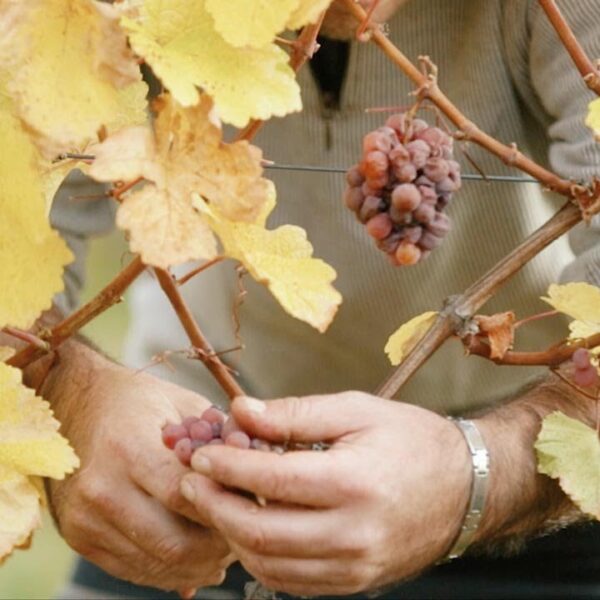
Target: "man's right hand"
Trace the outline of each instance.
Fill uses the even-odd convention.
[[[189,391],[140,372],[135,372],[114,364],[78,342],[69,342],[61,349],[59,361],[44,385],[44,395],[51,403],[62,426],[61,432],[70,440],[81,460],[81,469],[64,481],[50,483],[50,501],[62,535],[74,550],[112,575],[138,584],[172,590],[187,590],[222,583],[226,569],[233,560],[228,545],[218,533],[192,521],[199,519],[193,508],[179,493],[179,483],[186,470],[162,443],[160,430],[168,421],[177,422],[191,414],[198,414],[210,405],[207,400]]]

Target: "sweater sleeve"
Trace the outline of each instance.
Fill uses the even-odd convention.
[[[85,263],[88,237],[105,233],[111,228],[113,221],[113,208],[108,200],[95,197],[101,197],[105,191],[104,186],[93,181],[86,177],[79,171],[75,171],[62,184],[55,197],[51,213],[51,222],[54,228],[58,230],[73,252],[75,259],[66,269],[64,277],[65,285],[65,291],[55,297],[54,304],[65,314],[70,313],[77,305],[79,293],[85,281]]]
[[[585,125],[589,102],[596,97],[586,85],[543,10],[536,0],[513,0],[504,15],[513,21],[506,29],[512,39],[506,50],[516,84],[528,108],[545,129],[550,142],[548,160],[551,168],[561,176],[575,181],[588,182],[595,176],[600,176],[600,144],[594,140],[592,133]],[[569,240],[576,259],[563,272],[561,279],[565,281],[587,281],[600,286],[600,219],[598,215],[591,224],[580,224],[569,233]],[[600,58],[600,2],[596,0],[561,0],[560,8],[579,41],[593,60]],[[523,35],[519,37],[513,18],[520,12]]]

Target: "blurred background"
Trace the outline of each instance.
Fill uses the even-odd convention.
[[[74,555],[56,532],[50,517],[46,513],[43,526],[34,536],[31,548],[26,551],[16,551],[0,568],[0,600],[44,600],[53,598],[65,582],[73,565]],[[124,258],[128,259],[125,243],[119,232],[91,241],[87,270],[88,278],[82,298],[83,303],[94,295],[120,270]],[[83,330],[84,334],[91,339],[111,357],[119,360],[128,318],[127,300],[113,307]]]

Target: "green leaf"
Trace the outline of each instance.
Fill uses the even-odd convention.
[[[571,418],[560,412],[555,412],[544,419],[542,428],[535,445],[537,451],[539,472],[559,480],[560,486],[583,512],[591,515],[600,520],[600,442],[597,432],[580,421]]]

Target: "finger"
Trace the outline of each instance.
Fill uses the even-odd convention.
[[[224,539],[217,532],[195,525],[165,509],[159,502],[140,492],[133,494],[129,500],[123,503],[118,519],[114,519],[113,525],[125,537],[156,562],[163,565],[161,570],[172,571],[185,580],[179,582],[178,588],[183,583],[199,583],[204,576],[226,568],[231,563],[229,547]]]
[[[196,451],[192,458],[192,469],[228,487],[238,488],[273,501],[321,507],[336,506],[353,493],[354,475],[349,469],[345,470],[338,459],[327,452],[314,452],[302,451],[292,452],[281,455],[274,453],[245,450],[223,446],[206,446]]]
[[[333,441],[345,435],[364,429],[366,425],[372,421],[374,412],[380,407],[382,400],[356,391],[341,394],[324,396],[310,396],[299,398],[293,397],[265,402],[251,398],[241,397],[235,400],[232,405],[232,413],[243,429],[256,437],[278,442],[287,442],[291,441],[309,443],[324,441]]]
[[[200,522],[198,516],[193,507],[180,493],[180,484],[182,477],[190,471],[180,463],[174,453],[162,445],[160,431],[152,431],[153,438],[145,440],[143,447],[150,450],[145,454],[159,459],[150,464],[146,458],[141,456],[139,460],[131,461],[130,476],[135,483],[150,496],[157,499],[161,504],[170,510],[192,521],[205,525]]]
[[[293,559],[285,557],[274,557],[270,563],[271,558],[246,554],[240,549],[240,562],[249,573],[266,588],[279,592],[284,592],[295,597],[328,596],[345,596],[360,591],[353,578],[347,576],[347,567],[342,567],[342,572],[338,577],[338,565],[332,566],[333,560]],[[328,570],[330,577],[326,577]]]
[[[240,553],[240,559],[246,570],[258,579],[267,579],[294,584],[335,586],[335,587],[355,585],[358,578],[363,576],[363,573],[353,573],[354,570],[359,571],[360,569],[344,560],[337,558],[324,559],[304,558],[291,558],[287,556],[266,556],[250,555],[244,552],[243,548],[236,548]]]
[[[187,475],[182,483],[182,491],[195,505],[198,511],[220,531],[228,541],[256,554],[287,556],[292,557],[323,558],[353,555],[360,546],[358,539],[353,539],[351,523],[340,522],[340,518],[335,519],[331,510],[310,509],[280,504],[269,504],[265,507],[260,507],[256,502],[225,490],[216,484],[196,475]],[[340,537],[340,530],[346,534]]]

